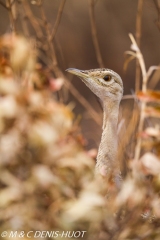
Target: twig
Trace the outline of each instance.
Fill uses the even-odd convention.
[[[155,22],[160,32],[160,8],[159,4],[157,0],[153,0],[154,4],[158,14],[158,18]]]
[[[57,60],[55,50],[53,43],[51,39],[51,36],[49,26],[44,10],[42,6],[42,2],[40,5],[39,3],[40,14],[41,12],[42,19],[44,26],[44,28],[46,32],[48,45],[49,45],[49,49],[48,53],[51,58],[53,66],[53,68],[55,72],[56,75],[58,63]]]
[[[30,36],[28,25],[26,12],[26,8],[25,10],[22,5],[22,1],[17,1],[18,6],[17,9],[20,17],[20,21],[18,22],[21,22],[22,28],[25,36],[28,37]]]
[[[155,78],[155,75],[152,77],[152,79],[150,80],[150,82],[149,82],[149,88],[151,88],[154,89],[158,82],[159,82],[160,79],[159,72],[160,72],[160,67],[156,67],[156,69],[155,69],[155,74],[157,74],[157,77]],[[157,70],[157,71],[156,71]],[[158,70],[159,70],[159,71]],[[158,72],[157,72],[158,71]]]
[[[97,32],[95,19],[94,14],[94,0],[89,0],[89,13],[90,17],[91,29],[92,37],[94,46],[97,59],[99,65],[102,69],[104,66],[104,65],[101,54],[100,49],[99,43],[98,41]]]
[[[51,40],[53,40],[56,34],[59,24],[61,20],[61,18],[63,11],[66,0],[62,0],[60,5],[59,8],[56,20],[54,25],[53,30],[51,34]]]
[[[139,0],[138,3],[137,11],[136,22],[136,41],[139,48],[140,46],[141,38],[141,34],[142,20],[142,12],[144,0]]]
[[[39,23],[35,17],[34,16],[30,8],[28,1],[24,0],[22,2],[24,8],[25,14],[27,18],[30,22],[33,27],[33,29],[34,29],[37,36],[37,37],[41,39],[43,36],[43,34]]]
[[[58,65],[58,63],[57,58],[53,41],[51,39],[50,31],[48,22],[47,21],[45,13],[43,7],[42,9],[42,5],[39,5],[39,6],[41,13],[42,18],[45,28],[47,37],[47,41],[50,49],[49,48],[49,53],[51,57],[52,62],[51,67],[53,70],[57,78],[58,77],[62,77],[65,81],[65,85],[66,87],[78,101],[82,104],[84,108],[88,110],[89,113],[93,118],[98,125],[101,125],[101,120],[98,114],[92,107],[88,102],[78,91],[68,80],[64,75],[60,69]]]
[[[147,73],[146,69],[145,64],[142,53],[141,52],[132,34],[129,34],[129,36],[131,40],[132,43],[131,48],[134,52],[133,54],[136,54],[136,57],[138,60],[141,68],[143,80],[142,89],[143,92],[146,92],[147,86],[147,82],[148,78],[147,77]],[[138,129],[138,132],[142,132],[144,124],[145,115],[145,111],[146,103],[144,102],[142,102],[141,106],[140,117]],[[135,161],[138,161],[140,156],[141,150],[142,139],[139,137],[137,141],[137,143],[135,149]]]
[[[147,89],[147,84],[150,77],[153,72],[154,71],[160,69],[160,67],[156,66],[151,66],[147,72],[146,77],[144,79],[143,84],[144,86],[142,88],[143,91],[146,91]]]
[[[133,53],[132,51],[133,55],[134,55],[137,57],[135,58],[138,58],[142,73],[143,80],[146,75],[146,69],[142,53],[141,52],[132,34],[129,34],[130,40],[131,38],[132,45],[131,47],[133,51],[135,51],[136,53],[136,55],[135,54],[134,52]]]
[[[79,92],[74,86],[62,72],[59,68],[58,64],[55,69],[54,65],[49,63],[47,58],[43,54],[43,62],[45,59],[45,64],[49,66],[49,68],[55,72],[56,77],[61,77],[65,80],[65,84],[64,82],[66,88],[77,100],[88,112],[90,115],[99,126],[101,126],[101,119],[99,115],[93,108],[90,104]],[[40,58],[42,57],[40,56],[39,56]],[[56,56],[55,57],[56,59]]]
[[[139,0],[138,3],[137,11],[136,22],[136,41],[139,48],[140,48],[141,40],[141,34],[142,18],[142,12],[144,0]],[[140,87],[140,79],[141,75],[139,63],[138,58],[136,61],[136,74],[135,89],[136,92],[139,91]]]
[[[79,92],[68,80],[62,73],[62,76],[65,80],[65,85],[67,88],[71,93],[81,104],[86,110],[87,108],[88,113],[90,114],[97,124],[101,126],[102,122],[101,123],[101,119],[98,113],[94,110],[90,104]]]
[[[2,5],[7,11],[8,9],[8,8],[5,3],[4,3],[0,0],[0,5]]]
[[[16,2],[16,0],[12,0],[11,2],[11,6],[13,6]]]
[[[153,71],[154,71],[160,68],[156,66],[151,66],[147,72],[146,69],[143,57],[141,52],[135,40],[131,34],[130,35],[130,36],[133,46],[134,44],[133,49],[136,49],[136,56],[140,64],[143,77],[142,87],[142,91],[145,93],[147,90],[147,84],[150,77]],[[146,103],[144,102],[142,102],[140,112],[140,118],[139,122],[138,131],[139,133],[142,132],[144,124],[145,117],[145,113]],[[137,141],[137,143],[135,149],[135,161],[138,161],[140,156],[141,150],[142,140],[140,136]]]
[[[122,100],[131,99],[135,99],[135,95],[124,95],[122,98]]]
[[[16,32],[16,31],[15,20],[14,22],[15,18],[14,20],[13,10],[13,6],[11,2],[11,0],[6,0],[6,5],[9,12],[11,27],[12,31],[15,32]]]

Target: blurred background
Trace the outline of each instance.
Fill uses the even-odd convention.
[[[59,67],[69,80],[73,86],[77,89],[81,96],[85,98],[91,106],[98,114],[100,119],[102,119],[102,109],[96,98],[88,88],[77,78],[65,72],[65,69],[70,68],[86,69],[99,68],[100,66],[97,59],[92,36],[90,12],[90,1],[84,0],[66,0],[66,1],[52,0],[54,1],[44,0],[43,5],[49,28],[52,32],[56,23],[57,16],[61,5],[62,9],[57,29],[53,39]],[[97,37],[99,44],[99,49],[104,67],[114,70],[122,77],[124,84],[124,95],[134,94],[135,90],[135,60],[130,63],[126,71],[124,71],[125,51],[129,50],[131,43],[128,34],[131,33],[135,36],[136,30],[136,20],[138,0],[98,0],[94,2],[94,17],[97,33]],[[35,27],[37,20],[41,26],[42,19],[39,7],[39,1],[17,1],[11,17],[3,5],[6,1],[1,0],[0,9],[0,35],[11,32],[10,18],[13,17],[16,22],[16,31],[26,36],[38,37],[43,39],[43,46],[38,46],[41,52],[39,56],[39,61],[47,67],[49,62],[45,61],[46,57],[45,49],[47,49],[47,36],[45,31]],[[146,63],[146,67],[159,64],[159,56],[160,52],[159,48],[160,34],[159,30],[156,24],[158,17],[158,13],[154,0],[144,0],[143,5],[141,34],[142,36],[140,46]],[[59,99],[66,104],[72,105],[75,115],[79,117],[84,135],[87,141],[86,146],[88,149],[97,147],[101,136],[101,122],[99,125],[80,102],[78,96],[73,96],[72,91],[65,87],[65,83],[61,91]],[[121,115],[127,115],[128,120],[132,114],[133,99],[122,100],[123,111]]]
[[[160,27],[160,0],[23,0],[0,0],[0,169],[0,233],[5,233],[12,230],[19,231],[72,230],[87,230],[86,240],[137,239],[160,240],[160,201],[159,197],[160,187],[160,95],[159,89],[160,85],[159,57]],[[120,142],[116,159],[121,168],[123,179],[121,188],[116,187],[115,168],[110,177],[102,179],[95,175],[95,160],[102,130],[102,108],[94,95],[83,83],[80,79],[65,71],[67,68],[92,69],[101,67],[112,69],[122,77],[124,85],[124,96],[121,102],[119,118]],[[137,56],[140,63],[145,62],[147,70],[154,65],[152,74],[148,77],[144,66],[143,71],[143,89],[141,72],[138,63],[132,56]],[[8,240],[11,236],[1,235],[4,239]],[[86,151],[86,149],[97,149],[92,151]]]

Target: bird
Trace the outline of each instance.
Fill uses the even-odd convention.
[[[117,73],[112,70],[106,68],[102,68],[87,70],[81,70],[74,68],[67,68],[66,71],[79,77],[92,92],[99,98],[103,108],[103,117],[102,134],[97,156],[95,172],[103,177],[108,179],[113,178],[113,180],[118,187],[121,185],[122,177],[121,178],[120,164],[118,160],[117,154],[118,148],[118,138],[117,131],[119,111],[119,107],[123,94],[123,83],[121,77]]]

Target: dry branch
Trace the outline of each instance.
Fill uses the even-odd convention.
[[[141,40],[141,34],[142,18],[142,13],[144,0],[139,0],[138,3],[137,11],[136,22],[136,41],[139,48],[140,48]],[[136,74],[135,89],[136,92],[139,91],[140,87],[140,81],[141,75],[139,63],[138,58],[136,61]]]
[[[136,57],[139,62],[139,64],[141,68],[143,80],[142,87],[142,91],[145,92],[147,88],[147,82],[146,78],[147,74],[146,68],[142,53],[141,52],[132,34],[129,34],[129,36],[131,40],[132,43],[131,48],[133,52],[130,52],[131,55],[136,56]],[[143,102],[141,105],[140,114],[140,118],[139,122],[138,131],[139,133],[142,132],[144,124],[145,114],[145,108],[146,104]],[[142,139],[139,137],[137,141],[137,143],[135,149],[135,158],[136,162],[138,160],[140,156],[141,150]]]
[[[90,18],[91,28],[92,38],[94,46],[97,59],[99,65],[102,69],[104,66],[104,62],[103,64],[102,56],[100,50],[100,48],[98,40],[98,36],[97,32],[95,19],[94,12],[94,0],[89,0],[89,12]]]
[[[135,99],[136,96],[134,95],[124,95],[122,98],[122,100],[131,99]]]
[[[11,28],[14,33],[16,32],[16,28],[14,16],[13,11],[13,2],[12,4],[11,0],[6,0],[6,4],[9,14],[10,20]]]
[[[8,9],[8,8],[5,3],[4,4],[1,0],[0,2],[0,6],[1,4],[7,11]]]
[[[88,102],[69,81],[64,75],[58,65],[58,62],[55,50],[54,44],[51,38],[51,35],[48,22],[43,8],[42,5],[39,5],[40,10],[42,18],[44,25],[44,29],[46,30],[47,40],[49,47],[49,53],[48,53],[50,56],[52,61],[51,66],[57,78],[58,77],[63,77],[61,78],[65,79],[65,85],[67,89],[71,92],[73,96],[77,99],[93,118],[98,125],[101,125],[101,120],[98,114],[92,107]]]
[[[53,27],[53,30],[51,34],[51,40],[53,40],[57,32],[59,24],[60,24],[61,19],[64,7],[66,0],[62,0],[60,4],[57,16],[55,23]]]
[[[37,37],[41,39],[43,37],[43,33],[41,29],[39,21],[38,22],[35,16],[34,16],[29,5],[28,1],[26,0],[22,1],[22,3],[24,8],[25,14],[28,20],[31,24],[33,28],[34,29],[37,36]]]
[[[153,0],[154,4],[158,14],[158,18],[157,19],[155,22],[160,32],[160,6],[158,2],[158,0]]]

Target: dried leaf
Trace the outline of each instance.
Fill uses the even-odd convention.
[[[57,91],[61,89],[64,83],[64,79],[62,78],[59,78],[55,79],[51,79],[50,82],[50,87],[51,91]]]
[[[85,154],[83,152],[81,153],[80,153],[74,156],[74,158],[67,158],[67,157],[60,159],[58,163],[60,167],[69,167],[75,169],[77,169],[79,171],[83,170],[84,172],[84,167],[86,167],[86,166],[90,168],[93,168],[94,166],[94,161]]]
[[[145,133],[150,136],[153,137],[158,137],[156,138],[160,137],[160,130],[156,128],[150,127],[149,127],[145,129]]]
[[[132,55],[130,56],[125,59],[123,67],[124,71],[126,71],[129,63],[134,59],[137,57],[133,55]]]
[[[136,52],[140,51],[139,50],[138,46],[135,44],[131,44],[131,48],[130,46],[131,50],[132,50]]]
[[[20,200],[22,196],[22,190],[16,187],[10,187],[6,188],[2,190],[1,191],[0,203],[0,207],[5,207],[13,201]]]
[[[143,167],[146,172],[146,173],[156,175],[160,173],[160,160],[157,156],[152,153],[148,152],[149,153],[146,153],[142,156],[140,160]]]
[[[146,107],[145,110],[146,115],[149,117],[153,117],[160,118],[160,107]]]
[[[160,91],[153,91],[149,90],[146,92],[139,92],[138,91],[137,96],[141,101],[150,102],[160,102]]]
[[[133,207],[133,205],[136,205],[140,203],[143,199],[144,198],[143,189],[139,189],[137,188],[134,180],[132,179],[126,179],[123,184],[122,188],[118,195],[116,199],[116,205],[120,206],[125,204],[129,204],[128,203]]]
[[[38,182],[38,184],[42,185],[44,187],[48,187],[52,184],[59,184],[60,182],[59,180],[52,172],[47,166],[40,164],[39,165],[35,165],[32,171],[33,175],[36,179]]]
[[[12,94],[14,95],[18,93],[18,88],[17,84],[13,81],[7,81],[2,78],[1,80],[0,78],[0,93],[3,95],[9,94],[13,95]]]
[[[12,67],[16,70],[23,69],[31,70],[34,68],[35,62],[35,54],[33,50],[29,41],[24,38],[24,37],[12,34],[6,34],[2,39],[2,45],[7,48],[9,49],[11,62]]]
[[[76,221],[80,219],[85,219],[85,220],[89,219],[93,221],[97,221],[101,214],[99,211],[99,213],[94,212],[94,210],[95,208],[103,206],[105,202],[104,199],[100,195],[93,192],[84,191],[81,195],[79,199],[77,201],[71,202],[65,207],[69,209],[65,212],[65,217],[70,221]],[[96,217],[95,215],[96,213]]]
[[[12,118],[16,117],[19,111],[19,107],[14,97],[10,96],[5,96],[7,97],[0,98],[0,115],[1,117]]]
[[[28,134],[29,138],[31,143],[38,146],[39,145],[53,144],[58,138],[58,134],[55,128],[54,128],[49,124],[42,121],[37,121],[32,125],[30,130]]]

